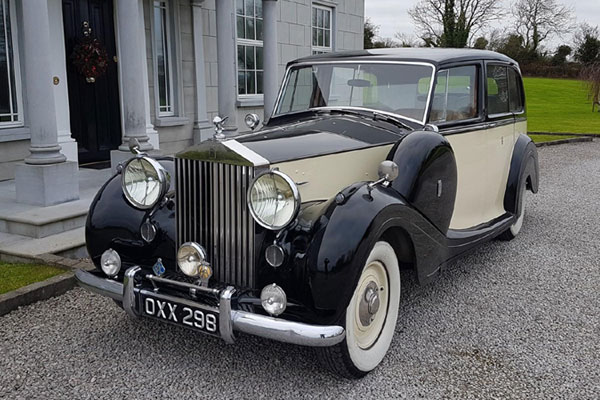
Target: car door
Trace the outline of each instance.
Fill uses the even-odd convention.
[[[508,71],[512,71],[512,67],[504,64],[486,63],[486,117],[487,129],[485,135],[486,159],[485,188],[483,202],[483,221],[489,221],[505,214],[504,199],[506,187],[515,140],[515,118],[511,108],[511,84]]]
[[[484,135],[485,124],[481,99],[484,93],[482,86],[482,62],[470,65],[461,65],[439,70],[437,74],[434,94],[429,118],[429,122],[438,126],[441,132],[450,143],[454,151],[457,167],[457,190],[452,218],[450,224],[450,229],[465,229],[477,225],[483,221],[485,208],[483,204],[486,195],[483,183],[486,178],[487,159],[486,161],[487,141]]]

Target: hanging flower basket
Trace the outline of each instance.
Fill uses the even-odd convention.
[[[108,65],[108,55],[105,48],[97,39],[86,36],[75,46],[70,57],[74,66],[79,74],[83,76],[88,83],[94,83],[96,79],[106,73]]]

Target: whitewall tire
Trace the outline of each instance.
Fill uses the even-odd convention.
[[[329,348],[320,349],[322,359],[328,368],[341,375],[350,378],[360,378],[375,368],[381,363],[389,348],[393,337],[398,316],[401,286],[399,267],[396,255],[391,245],[383,241],[378,241],[373,247],[365,263],[352,298],[346,310],[345,321],[346,336],[344,341],[337,345]]]
[[[498,237],[502,240],[511,240],[515,238],[520,232],[522,228],[524,220],[526,205],[526,201],[527,191],[526,184],[523,184],[521,191],[521,196],[519,200],[519,207],[520,211],[518,216],[514,223],[504,232]]]

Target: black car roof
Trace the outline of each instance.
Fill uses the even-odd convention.
[[[512,64],[517,65],[515,61],[505,55],[491,51],[484,50],[470,49],[436,48],[392,48],[388,49],[376,49],[327,53],[306,57],[290,62],[288,65],[305,62],[325,61],[329,61],[333,62],[343,60],[362,60],[366,59],[384,61],[400,61],[423,62],[430,63],[437,66],[458,62],[476,60],[491,60],[505,62]]]

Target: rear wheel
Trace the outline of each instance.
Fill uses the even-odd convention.
[[[525,214],[527,189],[525,182],[521,189],[521,195],[519,201],[519,208],[520,212],[515,221],[506,231],[499,235],[499,239],[508,241],[514,239],[520,232],[522,228]]]
[[[388,351],[394,334],[398,313],[401,286],[398,262],[394,250],[387,242],[379,241],[373,247],[367,259],[352,298],[346,310],[345,321],[346,336],[343,342],[331,347],[318,349],[321,360],[331,371],[348,378],[360,378],[378,366]]]

